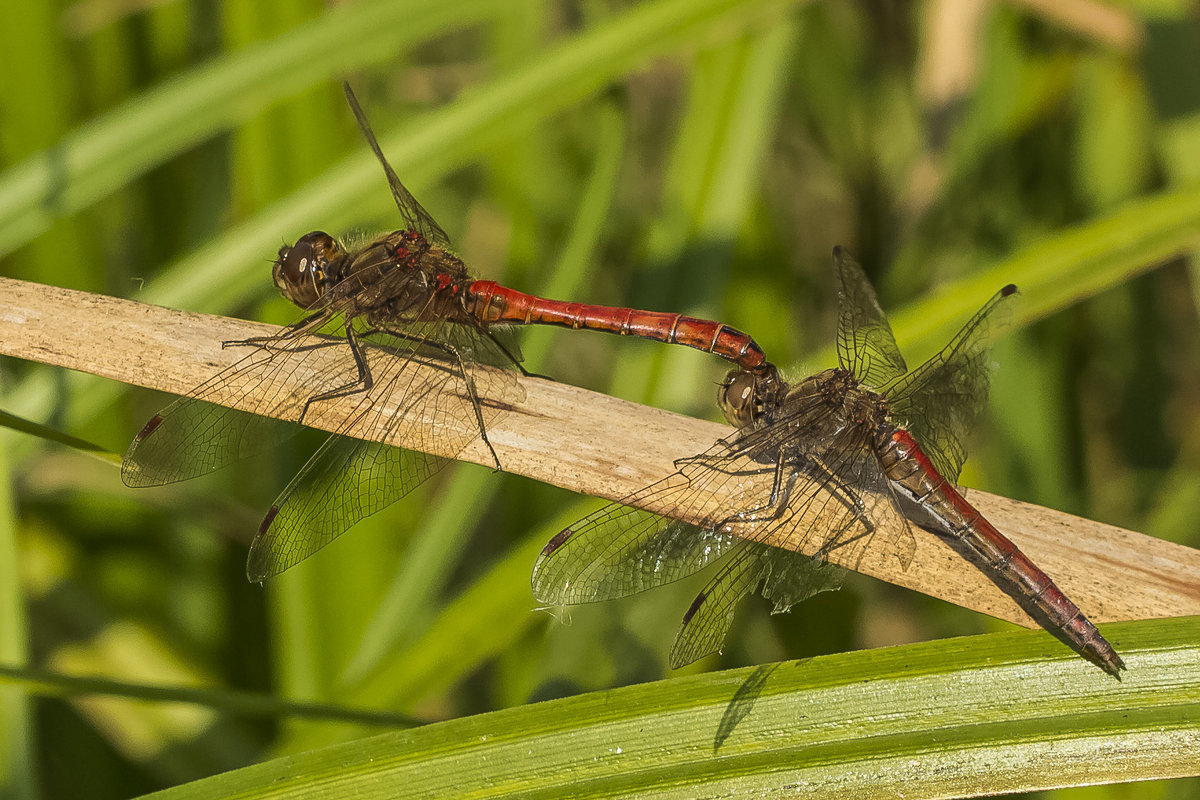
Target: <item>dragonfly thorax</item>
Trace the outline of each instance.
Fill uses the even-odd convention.
[[[876,436],[878,431],[891,428],[890,405],[883,396],[867,388],[848,369],[836,368],[818,373],[797,384],[788,394],[783,403],[782,416],[806,419],[812,428],[814,438],[825,437],[830,440],[857,430],[856,436]]]
[[[886,399],[881,395],[866,387],[850,375],[849,382],[840,395],[840,413],[852,424],[873,428],[885,427],[890,421],[890,408]]]
[[[272,274],[275,285],[288,300],[303,308],[310,308],[323,298],[327,289],[328,264],[341,254],[341,248],[333,237],[322,231],[313,231],[300,238],[294,246],[280,248],[273,266]]]

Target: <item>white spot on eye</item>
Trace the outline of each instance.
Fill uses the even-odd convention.
[[[309,261],[306,257],[301,259],[300,267],[300,271],[303,272],[308,269]]]

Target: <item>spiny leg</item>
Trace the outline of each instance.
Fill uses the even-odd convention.
[[[356,364],[358,375],[356,380],[343,385],[309,397],[305,402],[299,421],[303,422],[310,408],[314,403],[369,392],[373,386],[373,378],[368,365],[365,354],[354,330],[351,321],[347,320],[345,328],[346,340]]]
[[[252,337],[240,340],[226,340],[222,342],[222,348],[241,346],[254,346],[270,350],[272,344],[295,338],[323,325],[334,313],[329,309],[322,309],[286,327],[278,334],[271,336]],[[300,351],[316,348],[317,344],[296,349]]]
[[[406,332],[381,327],[372,329],[369,333],[379,332],[400,339],[441,351],[454,366],[454,370],[464,383],[475,416],[479,434],[492,456],[497,470],[501,469],[500,461],[488,437],[482,414],[481,405],[475,384],[458,349],[448,343],[415,336]]]
[[[771,494],[767,502],[727,517],[715,526],[714,530],[726,530],[736,525],[753,524],[776,521],[782,518],[797,477],[797,471],[785,469],[785,460],[781,459],[772,467],[774,475]],[[769,512],[764,516],[759,516],[763,512]]]

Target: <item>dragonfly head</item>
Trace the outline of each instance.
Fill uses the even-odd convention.
[[[752,425],[777,406],[787,388],[774,365],[769,362],[765,362],[757,367],[733,370],[727,374],[718,391],[718,402],[727,420],[739,428]]]
[[[327,267],[330,261],[340,253],[340,247],[332,237],[321,231],[313,231],[300,238],[294,246],[281,247],[274,263],[272,272],[274,283],[288,300],[303,308],[310,308],[322,298],[327,288]]]

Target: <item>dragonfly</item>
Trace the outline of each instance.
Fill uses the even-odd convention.
[[[315,553],[362,519],[405,496],[449,461],[431,452],[459,454],[474,440],[481,440],[497,470],[502,465],[486,433],[494,419],[524,397],[513,370],[528,376],[512,331],[516,325],[540,324],[603,331],[688,346],[724,357],[740,367],[753,368],[766,360],[754,339],[731,326],[685,315],[551,300],[524,293],[488,280],[475,280],[450,246],[449,237],[400,181],[384,155],[351,87],[343,84],[346,99],[369,146],[382,167],[404,226],[351,250],[322,230],[313,231],[279,250],[272,266],[273,283],[286,298],[308,312],[302,319],[274,335],[224,342],[225,347],[247,347],[248,354],[151,418],[133,440],[123,459],[122,480],[130,487],[155,486],[193,478],[262,451],[298,431],[311,416],[338,402],[345,407],[334,431],[277,497],[254,536],[246,563],[249,580],[262,583]],[[401,448],[353,436],[364,430],[382,431],[382,438],[402,442]],[[275,388],[282,384],[304,386],[303,392]],[[239,401],[246,410],[225,407]]]
[[[857,564],[868,550],[880,551],[907,568],[915,551],[914,525],[938,536],[983,572],[1037,622],[1093,664],[1117,678],[1125,663],[1093,624],[1054,582],[964,498],[955,486],[966,452],[963,442],[984,402],[989,384],[989,345],[1011,311],[1016,286],[1006,285],[932,358],[910,372],[863,269],[840,247],[833,252],[840,299],[836,345],[839,365],[789,385],[770,362],[731,371],[719,389],[719,405],[736,431],[701,454],[676,461],[673,474],[591,514],[556,534],[541,551],[532,574],[533,593],[542,604],[560,606],[618,598],[678,580],[720,560],[721,565],[687,610],[668,659],[675,668],[721,649],[740,598],[759,590],[780,614],[814,593],[838,588],[844,571],[828,560],[837,552],[842,563]]]

